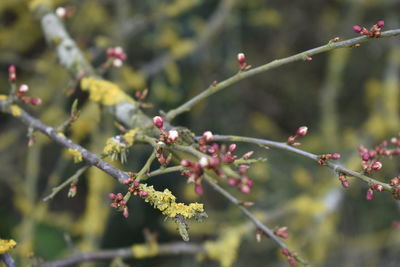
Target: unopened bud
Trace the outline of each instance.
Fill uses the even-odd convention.
[[[354,24],[353,29],[356,33],[360,33],[362,31],[362,27],[358,25],[355,25]]]
[[[33,97],[35,98],[31,98],[30,100],[30,104],[34,106],[37,106],[41,104],[42,102],[41,98]]]
[[[24,84],[23,84],[19,86],[18,91],[19,93],[23,94],[29,91],[29,89],[28,85]]]
[[[207,131],[203,133],[203,136],[206,142],[209,142],[213,140],[213,135],[211,131]]]
[[[373,200],[373,195],[374,193],[372,189],[370,187],[367,191],[366,196],[366,200]]]
[[[245,58],[245,54],[243,53],[238,53],[237,58],[237,60],[241,66],[242,65],[245,64],[246,59]]]
[[[231,144],[229,147],[229,151],[232,152],[234,152],[236,149],[237,145],[235,144]]]
[[[372,167],[371,165],[372,170],[377,171],[379,171],[382,167],[383,166],[381,162],[379,161],[375,161],[372,165]]]
[[[63,7],[58,7],[55,12],[58,17],[61,18],[65,18],[67,12],[65,8]]]
[[[332,153],[331,155],[331,159],[334,160],[336,160],[340,159],[341,155],[340,153]]]
[[[179,135],[178,131],[174,130],[170,130],[168,133],[168,138],[171,142],[175,142],[178,139]]]
[[[203,193],[203,188],[201,184],[199,185],[195,185],[195,193],[199,195],[202,195]]]
[[[153,123],[157,128],[162,129],[163,127],[163,118],[159,116],[155,116],[154,118],[153,116]]]
[[[188,167],[192,166],[192,163],[189,161],[185,159],[184,158],[181,162],[181,165],[184,167]]]
[[[124,217],[127,218],[129,217],[129,214],[128,207],[124,207],[123,214]]]
[[[378,28],[380,28],[384,27],[385,23],[384,20],[381,20],[376,23],[376,24]]]
[[[123,61],[121,59],[117,58],[115,59],[114,59],[112,63],[113,67],[118,68],[119,68],[123,65]]]
[[[110,200],[114,200],[116,197],[117,196],[113,193],[110,193],[109,196]]]
[[[384,189],[384,187],[380,184],[374,184],[372,187],[372,189],[378,192],[382,192]]]
[[[199,160],[200,167],[201,165],[203,168],[207,166],[209,162],[208,163],[208,159],[205,157],[201,157]]]
[[[304,126],[300,127],[297,129],[296,135],[299,136],[304,136],[306,135],[308,131],[308,127]]]

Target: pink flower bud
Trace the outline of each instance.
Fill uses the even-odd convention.
[[[383,28],[385,24],[384,20],[379,20],[376,24],[378,28]]]
[[[163,127],[163,118],[159,116],[155,116],[154,118],[153,116],[153,123],[157,128],[162,129]]]
[[[140,191],[139,194],[140,197],[147,197],[148,195],[148,193],[144,191]]]
[[[367,190],[366,199],[367,200],[373,200],[373,194],[374,194],[372,189],[371,188]]]
[[[117,199],[122,199],[123,198],[123,194],[122,193],[118,193],[116,196]]]
[[[294,257],[290,257],[288,261],[290,265],[295,265],[297,263],[295,258]]]
[[[246,160],[250,158],[254,153],[254,151],[250,151],[246,153],[245,153],[242,158]]]
[[[112,63],[113,67],[118,68],[122,67],[123,63],[123,61],[121,59],[117,58],[115,59],[114,59]]]
[[[203,137],[207,143],[208,142],[209,142],[213,140],[213,135],[211,131],[207,131],[203,133]]]
[[[354,24],[353,29],[356,33],[360,33],[362,31],[362,27],[358,25],[355,25]]]
[[[234,152],[236,149],[237,145],[235,144],[231,144],[229,147],[229,151],[232,152]]]
[[[291,255],[290,254],[289,250],[286,248],[284,249],[282,249],[282,253],[287,256]]]
[[[240,187],[240,191],[245,194],[249,194],[251,192],[251,188],[247,185],[241,185]]]
[[[228,180],[228,184],[232,186],[236,186],[239,182],[239,180],[235,178],[229,178]]]
[[[110,200],[114,200],[116,197],[117,196],[113,193],[110,193],[109,196]]]
[[[133,180],[133,186],[135,187],[139,187],[140,183],[140,182],[135,180],[134,182]]]
[[[19,86],[18,92],[22,94],[23,94],[29,91],[29,89],[28,85],[24,84],[23,84]]]
[[[118,204],[124,206],[122,205],[126,205],[126,200],[122,199],[118,202]]]
[[[246,59],[245,58],[245,54],[243,53],[238,53],[237,58],[237,60],[241,66],[242,65],[245,64]]]
[[[362,160],[367,161],[368,160],[370,156],[368,152],[364,152],[364,154],[363,152],[361,156]]]
[[[184,158],[181,162],[181,165],[184,167],[188,167],[192,166],[192,163],[189,161],[185,159]]]
[[[168,133],[168,137],[169,141],[174,142],[178,139],[179,135],[178,131],[174,130],[170,130]]]
[[[205,157],[201,157],[199,160],[199,162],[200,166],[204,168],[204,167],[208,166],[209,163],[207,158]]]
[[[374,190],[378,192],[382,192],[384,189],[384,187],[380,184],[374,184],[372,188]]]
[[[65,17],[67,13],[66,9],[63,7],[58,7],[55,12],[58,17],[61,18],[65,18]]]
[[[348,188],[349,186],[349,182],[347,180],[343,180],[342,182],[341,180],[341,183],[344,188]]]
[[[199,185],[195,185],[195,193],[199,195],[202,195],[203,193],[203,188],[201,184]]]
[[[304,126],[300,127],[297,129],[296,135],[299,136],[304,136],[306,135],[308,131],[308,127]]]
[[[43,101],[39,98],[35,97],[30,99],[30,104],[34,106],[40,105],[42,102]]]
[[[123,214],[124,217],[127,218],[129,217],[129,214],[128,207],[124,207]]]
[[[8,69],[9,73],[9,81],[13,83],[16,82],[16,67],[14,65],[10,65]]]
[[[381,162],[379,161],[375,161],[372,165],[372,167],[371,165],[372,170],[377,171],[379,171],[382,167],[383,166]]]
[[[333,160],[337,160],[340,159],[341,155],[342,154],[336,153],[332,153],[331,156],[332,161]]]

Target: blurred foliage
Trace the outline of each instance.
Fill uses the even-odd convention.
[[[104,75],[133,96],[136,90],[149,89],[149,100],[155,106],[145,111],[150,115],[173,108],[206,88],[212,81],[225,79],[238,71],[236,53],[244,52],[249,63],[255,66],[323,44],[334,37],[349,38],[355,36],[351,28],[354,24],[371,25],[379,19],[385,19],[387,29],[399,28],[400,2],[393,0],[303,1],[221,0],[191,1],[65,0],[52,2],[54,7],[64,5],[74,9],[74,15],[65,21],[66,27],[95,67],[106,61],[105,50],[109,47],[122,46],[128,54],[128,62],[120,69],[113,69]],[[310,62],[294,63],[236,84],[201,103],[188,113],[177,118],[176,124],[187,126],[199,134],[206,130],[222,134],[237,134],[283,141],[301,125],[308,125],[311,133],[303,138],[301,148],[316,153],[339,152],[343,155],[341,163],[351,169],[360,169],[356,146],[363,144],[370,147],[399,132],[400,47],[398,38],[368,42],[357,49],[343,50],[317,56]],[[60,147],[41,135],[37,135],[35,146],[28,148],[25,127],[11,117],[0,114],[0,238],[17,240],[18,245],[13,253],[21,266],[27,266],[33,261],[26,256],[33,252],[38,257],[49,260],[71,255],[71,245],[84,251],[127,246],[144,242],[143,228],[156,232],[160,243],[180,239],[174,225],[164,221],[161,214],[139,199],[130,200],[129,207],[131,215],[128,219],[109,207],[108,193],[122,190],[121,186],[101,172],[92,168],[79,179],[77,197],[68,200],[66,188],[49,202],[41,201],[54,187],[75,173],[84,163],[75,164]],[[400,259],[400,230],[391,226],[392,221],[399,220],[399,205],[387,194],[379,194],[373,202],[364,201],[366,185],[350,178],[351,188],[343,190],[334,173],[298,156],[279,151],[261,149],[240,144],[238,154],[256,149],[256,157],[268,155],[268,162],[255,164],[250,170],[256,184],[251,195],[242,196],[235,190],[227,189],[241,199],[256,202],[251,209],[270,225],[289,226],[288,244],[316,266],[398,266]],[[81,115],[66,134],[77,142],[100,155],[107,139],[118,132],[111,117],[79,91],[67,71],[58,65],[55,52],[46,45],[39,23],[29,11],[29,0],[1,0],[0,8],[0,94],[7,94],[9,89],[7,68],[11,63],[17,66],[18,83],[30,84],[30,94],[43,98],[43,105],[35,108],[25,107],[47,124],[59,127],[68,117],[73,99],[79,99]],[[204,223],[190,222],[191,242],[207,242],[211,259],[218,259],[222,266],[264,266],[284,266],[286,262],[269,239],[255,242],[255,230],[239,211],[210,188],[205,187],[205,196],[198,197],[178,174],[152,178],[148,181],[158,190],[170,189],[183,202],[203,202],[209,217]],[[125,261],[136,266],[217,266],[217,262],[192,256],[168,256]],[[130,151],[124,170],[138,171],[149,154],[148,148],[136,144]],[[384,163],[385,168],[378,176],[387,182],[399,172],[398,158]],[[64,232],[71,236],[71,243],[64,240]]]

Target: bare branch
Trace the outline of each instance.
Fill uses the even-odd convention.
[[[45,267],[60,267],[73,265],[88,261],[94,261],[109,260],[117,257],[124,258],[138,258],[138,255],[135,255],[134,251],[131,246],[127,248],[114,249],[106,250],[102,250],[95,252],[83,253],[77,254],[67,258],[44,263],[42,266]],[[156,256],[173,255],[188,255],[205,254],[205,249],[200,245],[196,244],[192,244],[181,242],[177,242],[175,243],[170,243],[158,245],[157,252]]]
[[[242,80],[253,76],[282,66],[297,61],[304,61],[305,59],[317,54],[328,52],[340,48],[348,48],[358,44],[377,39],[385,38],[400,35],[400,29],[396,29],[382,32],[380,38],[371,38],[366,36],[362,36],[339,42],[329,42],[328,44],[302,52],[285,58],[279,59],[252,69],[244,71],[240,71],[231,77],[223,81],[211,85],[204,91],[191,99],[177,108],[169,111],[166,116],[167,120],[170,121],[180,114],[188,111],[195,105],[206,98]]]

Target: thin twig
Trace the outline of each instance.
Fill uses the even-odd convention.
[[[152,153],[147,160],[145,164],[142,168],[137,174],[135,179],[138,181],[145,180],[149,177],[147,174],[149,172],[151,165],[155,159],[156,157],[156,151],[153,151]]]
[[[122,258],[138,258],[140,255],[135,255],[134,251],[131,246],[127,248],[113,249],[107,250],[103,250],[92,252],[76,254],[70,257],[58,260],[46,262],[40,266],[47,267],[61,267],[73,265],[88,261],[95,261],[108,260],[119,257]],[[181,242],[177,242],[175,243],[170,243],[158,245],[157,250],[157,254],[153,256],[174,255],[190,255],[205,254],[206,252],[203,246],[200,245]]]
[[[245,71],[241,71],[229,78],[215,85],[211,85],[204,91],[180,106],[169,111],[166,116],[167,120],[170,121],[180,114],[188,111],[195,105],[206,98],[220,91],[225,88],[242,80],[253,76],[257,74],[265,72],[296,61],[304,61],[305,59],[314,55],[334,50],[340,48],[346,48],[372,40],[390,37],[400,35],[400,29],[396,29],[383,32],[379,38],[371,38],[366,36],[362,36],[339,42],[329,42],[328,44],[302,52],[285,58],[279,59],[252,69]]]
[[[237,206],[253,224],[267,236],[272,240],[282,249],[287,249],[290,251],[286,244],[282,241],[274,234],[272,230],[251,214],[251,213],[247,208],[242,205],[242,201],[239,200],[224,189],[215,182],[213,180],[208,174],[205,174],[205,181],[215,190],[223,196],[233,204]],[[309,264],[303,259],[297,256],[296,255],[296,259],[301,263],[306,266]]]
[[[213,138],[214,141],[223,141],[242,142],[251,143],[259,145],[271,147],[287,151],[289,151],[313,160],[317,162],[320,158],[320,156],[302,150],[298,148],[294,147],[282,142],[278,142],[262,139],[246,137],[238,136],[234,136],[214,135]],[[369,185],[377,184],[381,184],[385,189],[391,192],[394,192],[394,188],[388,184],[377,180],[358,172],[348,169],[344,167],[339,164],[336,164],[331,161],[326,161],[326,165],[321,166],[326,166],[332,169],[338,173],[343,173],[347,175],[355,177],[365,182]]]
[[[55,195],[57,194],[64,188],[73,182],[76,182],[79,178],[87,169],[91,167],[91,165],[86,165],[77,170],[75,174],[74,174],[69,178],[61,184],[58,186],[53,188],[51,194],[44,198],[43,201],[47,201],[54,198]]]

